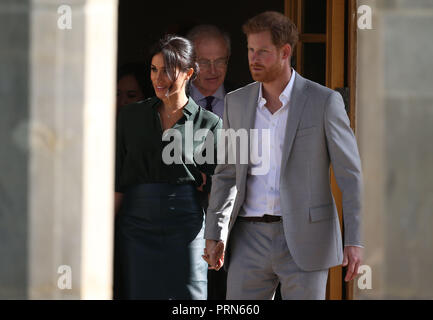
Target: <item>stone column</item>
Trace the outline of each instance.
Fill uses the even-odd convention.
[[[364,211],[365,264],[372,268],[372,289],[356,290],[356,297],[362,299],[433,299],[433,277],[431,273],[433,266],[433,234],[431,230],[433,223],[433,142],[433,63],[433,45],[431,41],[433,26],[433,2],[426,0],[388,0],[384,1],[362,0],[358,4],[371,6],[373,18],[372,29],[358,30],[358,73],[357,92],[358,132],[364,173],[365,188]]]
[[[70,0],[66,2],[52,0],[8,1],[0,3],[0,29],[9,31],[2,40],[1,61],[9,72],[0,74],[1,100],[6,102],[1,111],[1,141],[5,148],[0,161],[0,190],[1,230],[0,253],[10,258],[0,264],[0,298],[55,299],[110,299],[112,286],[113,180],[115,69],[117,33],[117,0]]]

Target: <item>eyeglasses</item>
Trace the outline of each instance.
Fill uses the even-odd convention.
[[[201,59],[197,60],[197,64],[198,63],[200,68],[203,69],[210,69],[212,64],[213,64],[215,68],[220,69],[221,69],[226,67],[228,62],[228,57],[223,57],[225,58],[220,58],[215,60]]]

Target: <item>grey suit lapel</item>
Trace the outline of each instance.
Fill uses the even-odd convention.
[[[240,116],[243,117],[243,124],[242,128],[245,128],[248,132],[249,134],[249,130],[254,127],[255,118],[257,107],[258,96],[259,92],[260,84],[259,82],[256,82],[251,85],[250,89],[247,93],[248,97],[248,100],[246,104],[246,109],[244,109],[244,114]]]
[[[250,163],[250,129],[254,128],[259,90],[260,82],[256,82],[250,85],[250,90],[246,91],[247,96],[245,108],[238,108],[243,113],[240,115],[243,119],[241,128],[247,131],[248,142],[247,146],[248,150],[248,163]],[[240,166],[240,176],[242,180],[240,185],[245,185],[246,178],[247,174],[248,165],[246,164]]]
[[[284,141],[282,152],[281,173],[284,174],[284,170],[286,166],[291,150],[298,125],[302,115],[307,98],[306,90],[307,86],[306,80],[298,74],[296,74],[294,85],[289,104],[289,110]]]

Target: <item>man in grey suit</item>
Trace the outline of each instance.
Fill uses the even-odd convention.
[[[233,129],[232,133],[242,129],[256,129],[260,132],[267,131],[270,136],[268,143],[258,135],[250,135],[247,142],[249,159],[246,164],[236,159],[235,163],[227,161],[217,166],[213,178],[205,231],[206,247],[203,257],[211,267],[217,270],[224,264],[228,271],[227,288],[227,299],[272,299],[280,282],[282,299],[325,299],[328,268],[342,264],[347,267],[346,281],[352,280],[357,274],[361,259],[360,219],[362,182],[360,161],[355,138],[350,126],[341,96],[336,92],[302,77],[291,68],[290,59],[298,37],[296,26],[285,16],[276,12],[265,12],[252,18],[242,27],[247,37],[250,72],[255,82],[226,95],[223,123],[225,129]],[[338,186],[342,192],[344,228],[344,253],[336,205],[331,192],[329,171],[332,164]],[[257,143],[269,154],[268,161],[269,170],[263,173],[249,148]],[[232,152],[238,155],[244,153],[242,144],[234,144]]]

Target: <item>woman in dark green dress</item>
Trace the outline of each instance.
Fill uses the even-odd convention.
[[[221,118],[198,106],[185,92],[186,83],[198,72],[192,45],[187,39],[175,36],[167,36],[155,46],[151,56],[151,80],[157,97],[122,107],[118,115],[116,145],[116,209],[119,208],[116,218],[115,239],[115,298],[128,299],[207,299],[207,264],[201,257],[205,246],[204,233],[204,212],[200,204],[198,193],[210,179],[216,164],[217,129],[222,127]],[[210,144],[214,155],[211,162],[197,161],[196,154],[201,154],[201,159],[209,159],[206,155]],[[207,129],[208,135],[193,136],[201,129]]]

